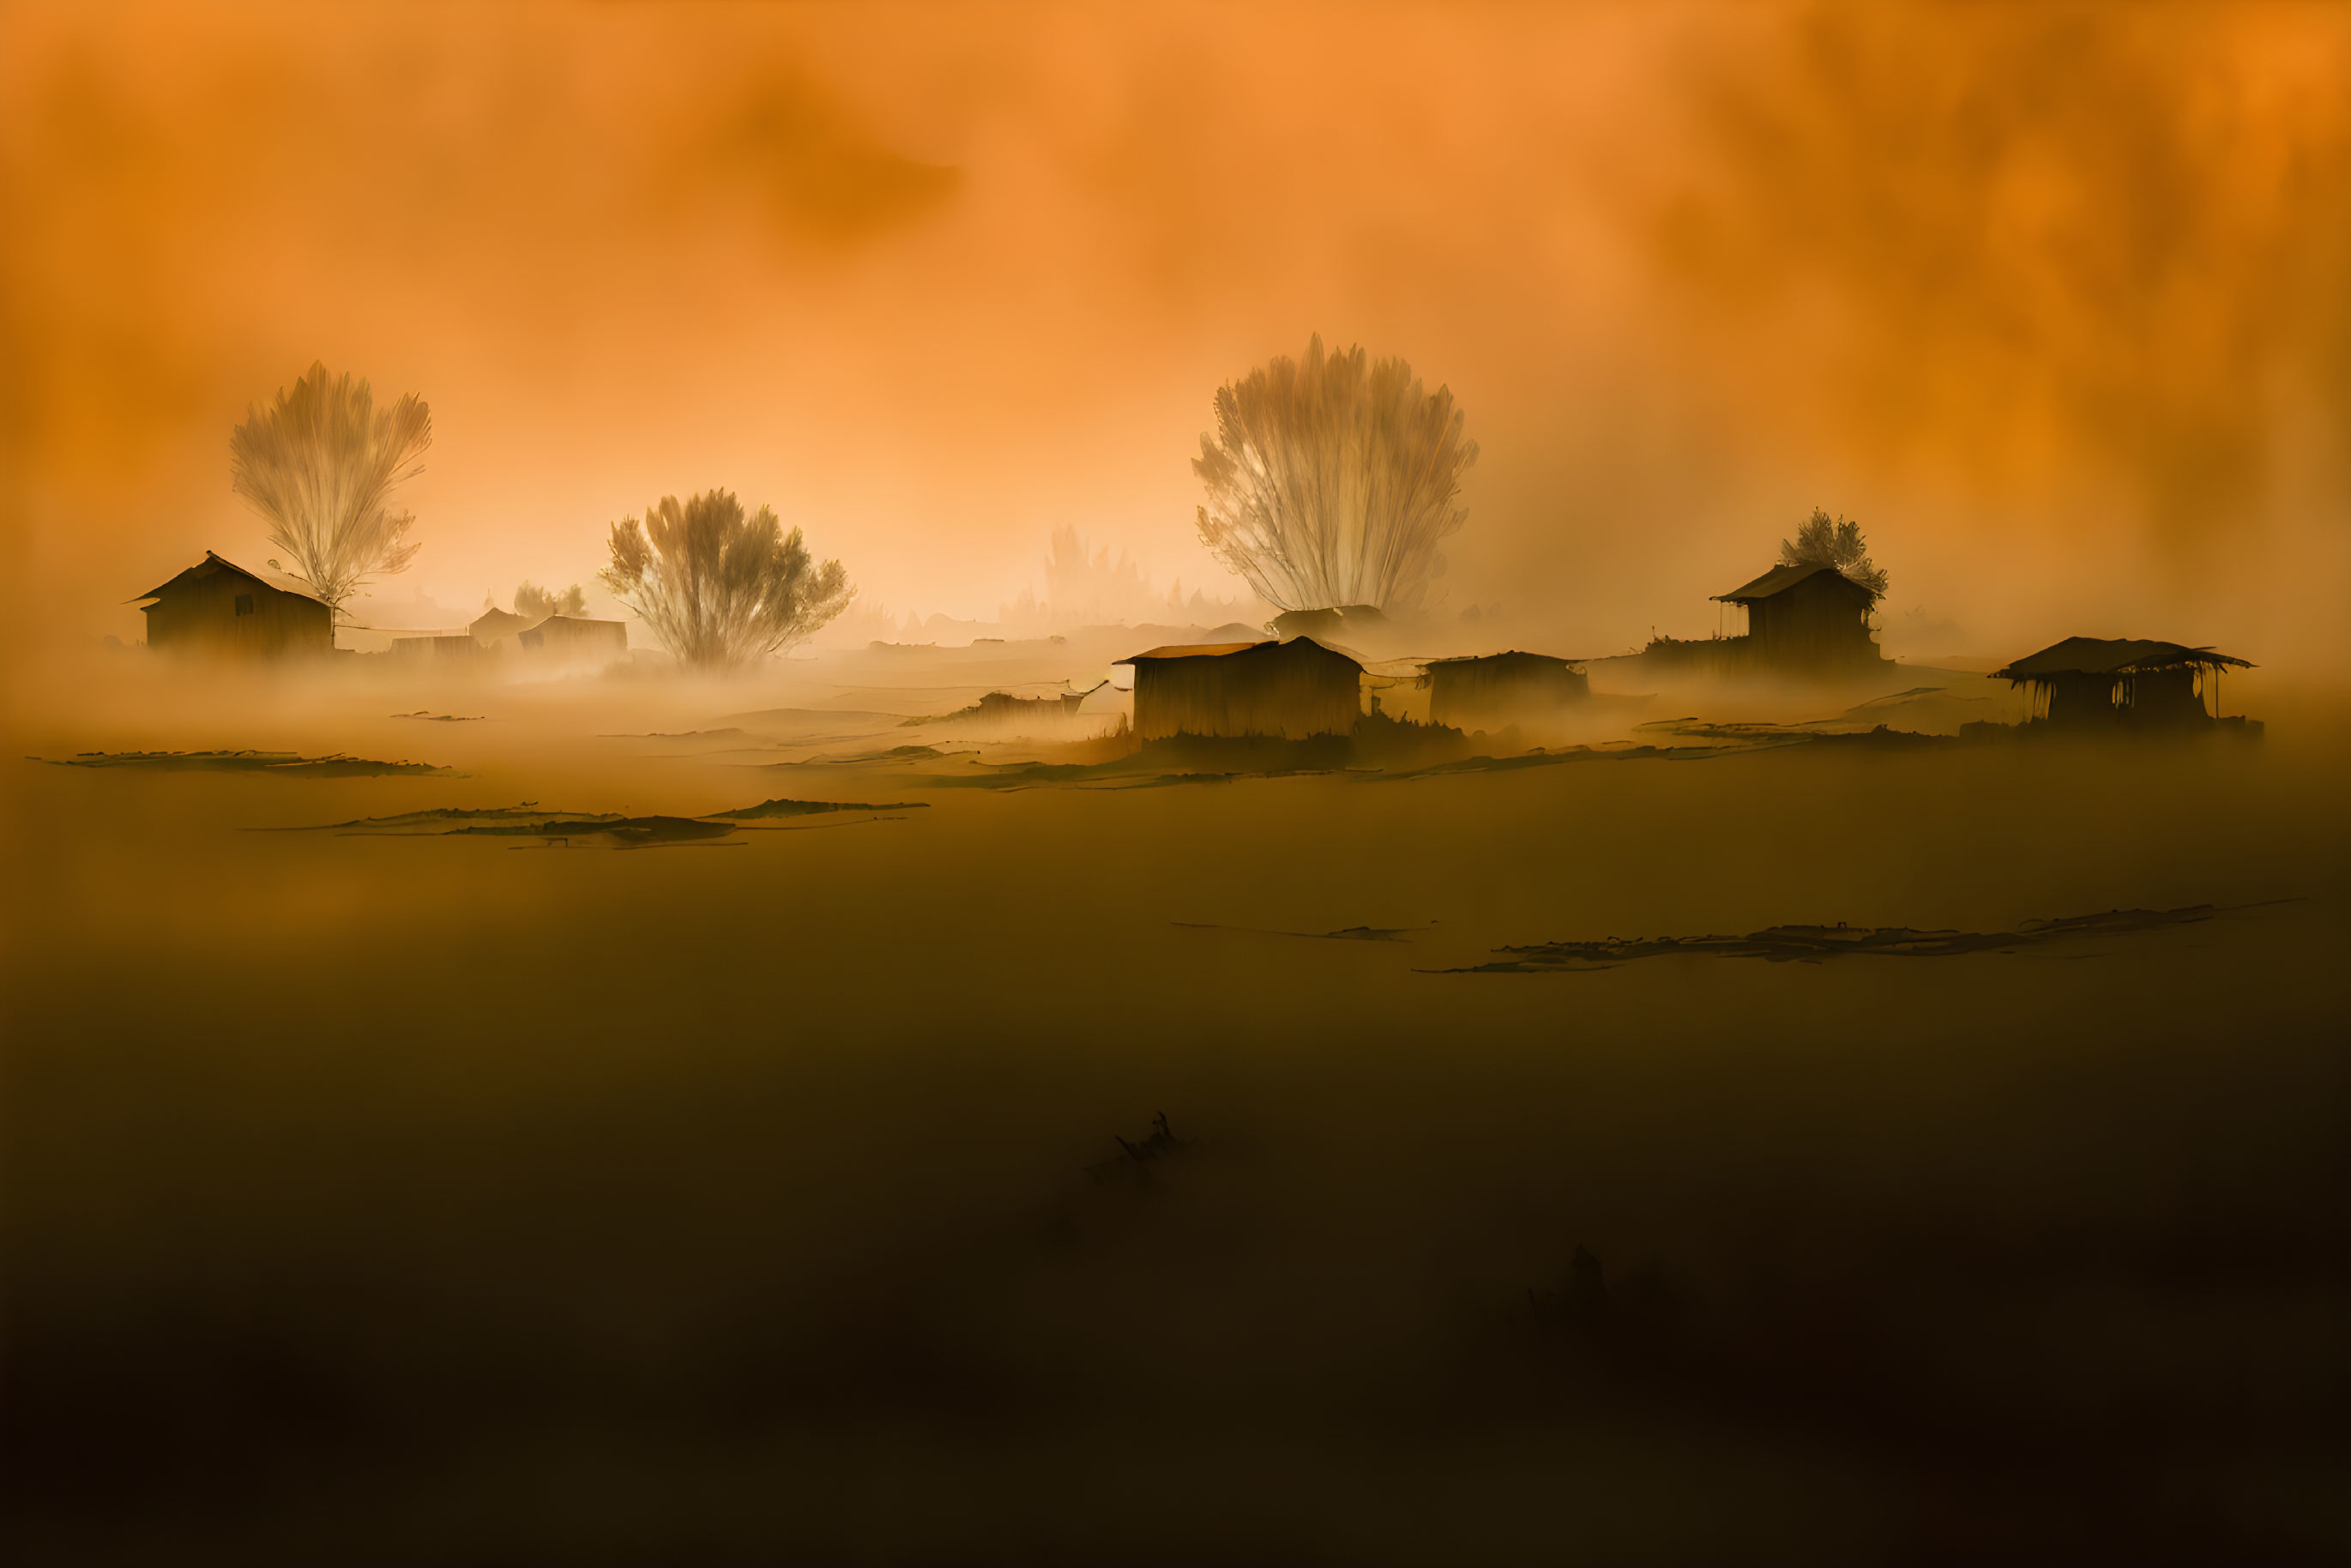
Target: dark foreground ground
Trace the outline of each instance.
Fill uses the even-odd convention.
[[[2351,1555],[2351,1296],[2346,726],[2318,707],[2278,715],[2259,750],[1747,754],[1374,781],[1331,775],[1127,789],[947,788],[877,765],[772,769],[548,722],[340,731],[316,716],[254,735],[60,721],[20,748],[256,744],[432,758],[465,775],[289,778],[12,766],[5,1155],[6,1531],[12,1563],[2327,1562]],[[1794,961],[1670,953],[1562,972],[1455,974],[1505,946],[1751,931],[1782,923],[2010,930],[2038,917],[2210,904],[2212,917],[2013,951]],[[244,831],[455,805],[703,814],[776,797],[927,804],[654,850]]]

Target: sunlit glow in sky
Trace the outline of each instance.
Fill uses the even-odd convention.
[[[1483,452],[1443,590],[1452,608],[1496,603],[1578,655],[1713,627],[1711,595],[1752,576],[1814,505],[1861,518],[1894,581],[1886,612],[1947,622],[1955,648],[2008,653],[2077,632],[2221,643],[2269,664],[2351,653],[2337,610],[2351,560],[2351,10],[2310,6],[1226,6],[17,5],[0,18],[1,499],[11,540],[47,586],[22,636],[137,635],[125,599],[212,549],[258,559],[264,527],[228,491],[227,431],[316,359],[431,402],[436,444],[407,497],[423,549],[413,572],[381,591],[471,608],[517,582],[590,580],[609,523],[666,495],[723,486],[775,508],[889,609],[987,618],[1039,575],[1056,526],[1131,550],[1156,581],[1238,591],[1195,539],[1193,455],[1217,384],[1310,337],[1400,356],[1457,394]]]

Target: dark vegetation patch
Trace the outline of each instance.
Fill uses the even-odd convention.
[[[1562,942],[1499,948],[1502,959],[1439,973],[1504,973],[1571,972],[1609,967],[1631,959],[1679,955],[1761,958],[1769,962],[1820,962],[1829,958],[1861,956],[1933,957],[1995,951],[2012,951],[2068,940],[2133,934],[2211,919],[2215,906],[2201,904],[2161,911],[2133,909],[2027,922],[2012,932],[1984,933],[1889,927],[1787,925],[1771,927],[1742,936],[1713,936]]]
[[[546,821],[551,817],[576,822],[601,822],[622,821],[618,813],[551,812],[534,802],[525,802],[511,806],[496,808],[435,808],[329,824],[250,830],[259,831],[319,831],[355,835],[431,836],[462,831],[470,825]]]
[[[57,766],[87,768],[128,768],[152,771],[264,774],[279,777],[338,778],[409,775],[454,775],[453,768],[421,762],[367,759],[339,754],[309,758],[295,753],[246,750],[216,751],[146,751],[118,753],[89,752],[65,758],[28,758]]]
[[[1385,928],[1357,926],[1319,933],[1249,927],[1196,922],[1173,922],[1178,928],[1213,930],[1323,940],[1400,943],[1409,941],[1414,933],[1408,928]]]
[[[452,714],[433,714],[423,708],[413,712],[393,714],[388,716],[396,719],[405,719],[433,722],[476,722],[484,720],[486,716],[459,716]]]
[[[1120,1153],[1087,1167],[1087,1174],[1092,1180],[1125,1179],[1139,1185],[1149,1183],[1155,1164],[1190,1150],[1197,1141],[1175,1135],[1165,1111],[1155,1113],[1150,1134],[1133,1142],[1122,1135],[1112,1134]]]
[[[598,737],[604,738],[681,739],[726,739],[747,738],[765,740],[772,738],[737,727],[723,727],[676,732],[655,732],[612,734]]]
[[[716,841],[731,836],[745,822],[800,816],[911,810],[925,802],[876,803],[811,801],[775,799],[749,807],[697,817],[551,811],[530,802],[498,808],[440,808],[329,824],[256,831],[334,832],[345,836],[454,836],[541,838],[551,841],[601,838],[625,848]]]
[[[904,745],[878,750],[844,755],[811,758],[805,761],[767,764],[769,768],[794,768],[818,766],[845,766],[883,762],[910,763],[939,759],[950,754],[928,745]]]
[[[553,841],[601,837],[629,848],[721,840],[737,831],[732,824],[691,818],[654,815],[632,818],[550,818],[537,821],[477,822],[446,830],[450,835],[529,836]]]
[[[708,814],[711,818],[737,821],[842,812],[874,812],[925,808],[928,802],[908,801],[880,803],[818,801],[778,798],[749,807]]]

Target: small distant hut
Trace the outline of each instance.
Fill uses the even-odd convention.
[[[517,635],[538,625],[541,618],[535,618],[491,607],[468,625],[468,635],[480,645],[490,646],[507,637]]]
[[[1992,677],[2030,688],[2044,721],[2056,727],[2087,729],[2116,727],[2195,727],[2219,718],[2218,682],[2224,667],[2252,668],[2248,661],[2205,649],[2151,640],[2078,638],[2066,639],[1994,673]],[[2204,706],[2209,693],[2212,710]]]
[[[1590,680],[1582,662],[1516,650],[1503,653],[1430,661],[1426,669],[1430,689],[1429,720],[1434,724],[1466,729],[1550,716],[1589,699]]]
[[[1746,655],[1757,667],[1787,671],[1814,671],[1884,662],[1867,622],[1876,595],[1830,564],[1780,565],[1744,586],[1716,597],[1718,601],[1741,606],[1748,613]]]
[[[403,663],[420,661],[440,664],[472,661],[484,656],[485,647],[468,633],[396,637],[392,640],[389,651],[394,658]]]
[[[242,568],[208,550],[203,560],[137,599],[155,601],[144,605],[150,648],[182,653],[206,653],[254,660],[329,653],[334,646],[333,611],[298,579]]]
[[[626,622],[557,615],[549,616],[517,635],[521,649],[548,662],[569,664],[599,664],[627,658]]]
[[[1117,662],[1134,668],[1134,731],[1146,741],[1175,737],[1272,737],[1294,740],[1351,733],[1360,714],[1362,665],[1305,636],[1289,641],[1164,646]]]

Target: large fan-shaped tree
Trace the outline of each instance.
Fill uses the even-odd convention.
[[[1479,453],[1447,388],[1429,393],[1400,358],[1372,361],[1361,347],[1329,355],[1316,335],[1301,361],[1280,357],[1217,392],[1216,425],[1193,465],[1209,494],[1196,518],[1202,541],[1265,600],[1285,611],[1368,605],[1386,610],[1411,608],[1444,569],[1437,542],[1464,524],[1460,481]]]
[[[815,564],[797,527],[786,535],[769,507],[749,515],[731,492],[713,490],[681,502],[666,497],[641,519],[632,517],[611,525],[611,565],[598,574],[601,582],[642,618],[659,641],[684,664],[708,671],[732,671],[802,641],[838,615],[854,595],[838,559]]]
[[[378,410],[367,381],[329,374],[322,363],[315,365],[264,413],[249,409],[246,422],[235,428],[230,442],[233,487],[270,522],[269,540],[291,560],[291,570],[340,614],[347,600],[369,579],[406,570],[419,547],[404,538],[414,519],[413,514],[390,510],[392,491],[419,472],[432,436],[429,407],[413,393]]]

